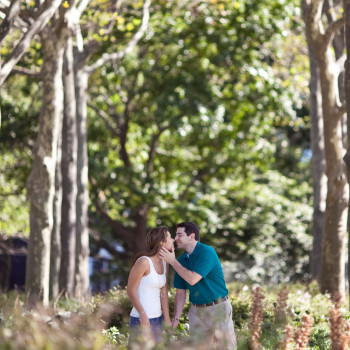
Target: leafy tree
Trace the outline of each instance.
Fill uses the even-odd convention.
[[[307,141],[309,130],[307,115],[301,95],[305,93],[304,81],[297,82],[295,78],[295,39],[301,28],[289,17],[296,16],[294,4],[280,0],[269,2],[185,1],[173,2],[152,1],[150,25],[141,41],[135,46],[142,20],[143,2],[119,2],[110,14],[99,2],[90,2],[76,31],[82,35],[76,42],[75,60],[77,96],[77,112],[82,118],[78,128],[84,138],[88,122],[90,198],[89,230],[93,239],[92,248],[105,247],[118,259],[128,259],[137,251],[143,248],[145,231],[151,226],[166,224],[173,230],[176,223],[183,220],[194,220],[200,224],[203,241],[215,245],[223,258],[241,260],[258,267],[247,275],[255,280],[262,279],[261,271],[265,268],[268,278],[274,277],[275,259],[285,259],[277,278],[285,280],[291,277],[293,263],[297,265],[297,276],[305,276],[308,259],[304,256],[309,247],[308,232],[310,191],[305,181],[309,181],[308,160],[304,152],[310,146]],[[34,46],[32,60],[40,60],[42,48]],[[81,175],[88,173],[83,160],[78,166]],[[27,54],[24,62],[30,67],[31,61]],[[112,246],[116,240],[123,249]],[[286,16],[280,19],[282,8]],[[301,58],[297,65],[303,67]]]
[[[219,249],[225,258],[251,257],[259,239],[258,221],[263,226],[265,215],[257,216],[255,225],[250,221],[240,221],[242,236],[235,233],[239,226],[230,227],[230,221],[235,219],[232,213],[240,203],[233,198],[248,196],[250,187],[263,192],[276,181],[271,178],[263,185],[255,185],[267,170],[274,167],[290,176],[296,176],[299,181],[305,168],[296,166],[306,146],[298,135],[307,135],[307,123],[295,111],[296,106],[286,102],[292,98],[294,91],[286,89],[284,80],[274,72],[273,63],[277,55],[275,42],[283,39],[274,15],[282,5],[277,2],[264,6],[255,2],[215,4],[183,2],[177,5],[159,3],[153,10],[149,32],[134,54],[126,57],[116,67],[107,67],[93,77],[95,84],[90,88],[92,113],[90,123],[89,146],[92,209],[98,215],[92,216],[94,227],[101,228],[100,216],[108,223],[111,229],[110,238],[117,239],[130,255],[143,248],[143,237],[146,227],[163,223],[172,227],[179,220],[196,220],[201,226],[203,239],[219,247],[224,241],[244,242],[245,249],[225,253]],[[292,247],[294,242],[286,217],[277,229],[267,230],[276,250],[281,241],[273,236],[287,232],[282,245]],[[297,203],[291,216],[303,218],[300,228],[301,236],[308,231],[308,214],[301,215]],[[306,237],[296,254],[301,257],[309,248]],[[304,274],[308,259],[302,257],[300,275]],[[282,196],[275,199],[282,202],[280,208],[290,207]],[[292,256],[283,271],[288,276],[288,267],[295,261]],[[298,150],[288,163],[288,150]],[[272,209],[266,203],[263,213]],[[271,226],[279,221],[276,216],[271,222]],[[298,201],[306,193],[302,190]],[[271,17],[264,16],[268,9]],[[247,203],[254,205],[253,201],[247,199]]]

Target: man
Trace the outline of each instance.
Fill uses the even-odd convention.
[[[227,296],[228,292],[225,282],[221,265],[217,254],[213,248],[199,242],[199,230],[197,225],[191,222],[184,222],[177,225],[175,241],[178,248],[182,248],[186,251],[176,260],[174,250],[169,251],[165,249],[161,249],[159,254],[161,258],[171,265],[175,269],[174,286],[176,290],[174,310],[174,318],[172,324],[175,329],[177,326],[186,301],[186,291],[189,290],[189,300],[192,304],[190,308],[188,316],[190,325],[190,338],[194,341],[208,341],[208,336],[210,343],[208,343],[209,348],[231,349],[235,349],[237,345],[232,318],[232,306]]]

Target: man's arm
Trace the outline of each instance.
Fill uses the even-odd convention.
[[[182,266],[177,260],[175,256],[174,250],[169,251],[165,248],[161,248],[159,252],[159,256],[165,261],[171,265],[172,265],[175,271],[188,283],[192,286],[199,282],[202,278],[202,276],[201,275]]]
[[[180,317],[182,313],[186,300],[186,289],[177,289],[176,291],[174,305],[174,315],[172,323],[173,328],[175,328],[178,326]]]
[[[171,264],[176,272],[188,283],[192,286],[199,282],[202,278],[202,276],[195,272],[187,269],[188,268],[183,267],[176,259]]]

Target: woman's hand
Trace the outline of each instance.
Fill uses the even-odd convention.
[[[164,324],[166,325],[166,328],[168,328],[172,327],[172,322],[169,320],[164,320]]]
[[[164,320],[164,328],[165,332],[169,334],[173,334],[173,331],[172,322],[169,318],[169,320]]]
[[[142,312],[140,316],[140,324],[142,328],[148,328],[150,327],[150,323],[148,318],[145,312]]]

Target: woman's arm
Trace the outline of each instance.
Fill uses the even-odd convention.
[[[133,305],[140,314],[140,323],[142,327],[150,327],[149,319],[148,319],[147,315],[144,310],[137,295],[137,289],[142,277],[148,274],[150,271],[149,263],[147,259],[139,259],[132,268],[129,275],[127,287],[127,293]]]
[[[169,269],[169,265],[167,263],[166,266],[166,282],[164,286],[164,287],[161,288],[160,293],[160,297],[161,305],[164,321],[168,326],[171,326],[171,323],[169,311],[169,306],[168,293],[167,286]]]

